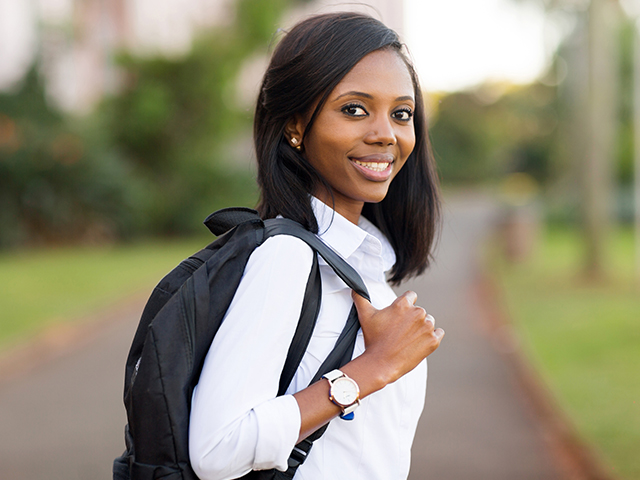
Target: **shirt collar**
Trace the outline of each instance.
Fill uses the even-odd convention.
[[[392,268],[396,260],[394,251],[386,238],[375,225],[361,215],[358,226],[354,224],[315,197],[311,196],[311,203],[318,225],[318,237],[327,244],[344,258],[348,259],[360,248],[368,254],[372,254],[382,258],[383,271],[387,271]]]
[[[383,263],[383,271],[386,272],[390,270],[396,263],[396,256],[392,246],[384,235],[376,226],[363,216],[361,215],[358,226],[369,234],[369,238],[377,240],[380,246],[380,250],[379,250]]]

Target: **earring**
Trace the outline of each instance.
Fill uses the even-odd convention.
[[[298,145],[298,141],[299,142],[297,138],[293,137],[292,139],[291,137],[291,143],[293,146],[297,151],[301,151],[301,145]]]

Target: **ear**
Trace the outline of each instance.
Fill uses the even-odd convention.
[[[295,147],[300,145],[304,134],[304,127],[305,125],[303,119],[300,115],[297,114],[289,120],[285,126],[285,134],[287,141]],[[292,139],[296,139],[295,141]]]

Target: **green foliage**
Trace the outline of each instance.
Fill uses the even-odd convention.
[[[609,268],[607,281],[596,283],[587,281],[576,276],[582,261],[582,243],[578,230],[564,227],[547,230],[539,251],[525,265],[509,266],[495,262],[492,271],[497,273],[511,315],[524,340],[523,345],[557,399],[584,438],[596,446],[621,478],[640,478],[640,458],[635,447],[640,443],[640,385],[637,381],[637,367],[640,363],[640,330],[636,327],[640,316],[640,298],[634,270],[633,232],[631,228],[617,230],[608,249]]]
[[[295,2],[291,0],[239,0],[236,12],[236,21],[233,28],[236,32],[235,37],[230,37],[241,43],[238,46],[239,51],[252,51],[269,41],[273,36],[276,30],[278,21],[283,11],[289,6]],[[300,0],[297,0],[297,3],[304,3]]]
[[[26,243],[67,241],[71,239],[109,237],[126,232],[131,220],[128,214],[131,188],[127,184],[127,166],[119,156],[91,132],[91,128],[86,123],[82,129],[73,126],[47,104],[37,73],[32,69],[14,94],[0,94],[0,247]]]
[[[540,182],[548,181],[553,172],[551,161],[553,156],[557,122],[555,89],[539,83],[520,87],[510,86],[504,91],[494,91],[503,87],[496,85],[485,85],[475,90],[450,94],[441,100],[431,130],[431,135],[440,173],[444,183],[493,181],[508,173],[521,172],[529,173]]]
[[[292,0],[237,0],[234,18],[230,24],[202,34],[188,54],[179,58],[138,58],[125,51],[117,57],[125,80],[121,91],[104,101],[94,114],[78,119],[67,118],[48,103],[35,66],[15,92],[0,94],[0,248],[26,244],[95,241],[155,233],[174,234],[198,230],[204,217],[217,208],[234,204],[252,205],[256,199],[255,181],[248,169],[231,167],[236,158],[227,158],[230,141],[247,142],[251,115],[237,99],[236,80],[244,61],[258,50],[266,47],[276,30],[276,22],[283,10]]]
[[[241,0],[237,2],[235,18],[231,24],[204,34],[199,38],[188,55],[180,58],[137,58],[129,54],[120,55],[119,62],[127,79],[125,87],[118,95],[106,101],[102,108],[114,141],[146,182],[148,197],[144,215],[151,230],[167,234],[197,229],[201,218],[194,222],[193,212],[212,210],[218,205],[242,202],[255,203],[251,177],[245,173],[229,173],[229,160],[221,157],[223,146],[241,130],[249,127],[251,115],[241,107],[235,87],[238,74],[245,59],[270,40],[276,28],[276,21],[289,1]]]
[[[618,105],[618,114],[620,121],[618,131],[616,169],[617,179],[620,184],[629,186],[633,183],[634,173],[634,127],[633,123],[634,89],[634,68],[633,51],[635,24],[633,20],[627,19],[621,27],[619,44],[620,48],[620,83]]]

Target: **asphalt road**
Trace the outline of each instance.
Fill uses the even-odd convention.
[[[419,301],[436,319],[436,324],[446,329],[446,336],[439,350],[429,358],[429,376],[426,407],[414,442],[411,480],[502,480],[555,479],[559,477],[543,437],[504,358],[495,349],[491,338],[479,320],[477,299],[473,296],[473,286],[478,274],[477,251],[495,217],[494,204],[477,197],[466,198],[458,196],[445,203],[445,226],[434,267],[422,277],[402,288],[418,291]],[[38,345],[36,349],[48,349],[40,360],[33,361],[33,353],[4,359],[5,374],[0,376],[0,480],[95,480],[111,478],[111,462],[123,449],[124,410],[121,398],[124,362],[141,307],[139,300],[101,313],[95,324],[50,345]],[[7,364],[10,370],[22,374],[6,375]]]

